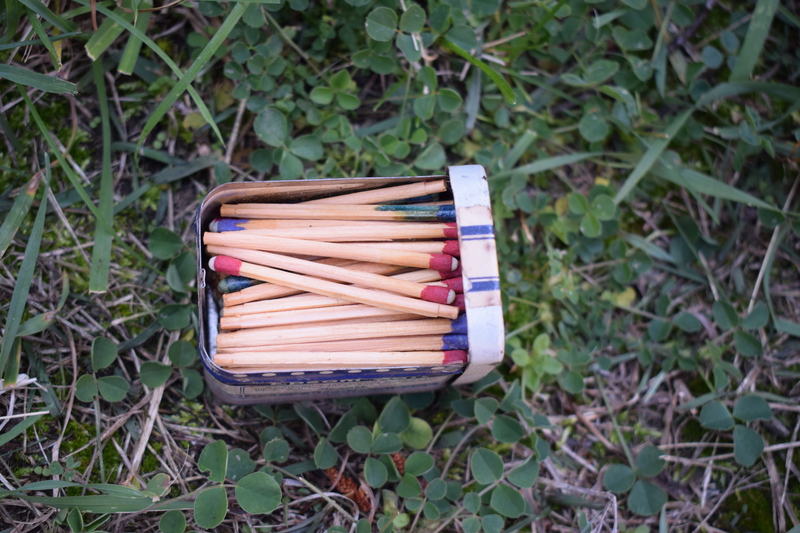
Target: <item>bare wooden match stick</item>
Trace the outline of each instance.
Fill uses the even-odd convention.
[[[302,204],[325,204],[329,205],[338,204],[348,204],[352,205],[363,204],[375,204],[419,197],[435,194],[447,191],[447,186],[444,180],[422,182],[347,194],[331,197],[302,202]]]
[[[238,235],[268,235],[288,238],[329,242],[349,242],[384,241],[404,239],[456,239],[458,230],[456,224],[451,222],[398,222],[394,223],[354,221],[347,225],[324,225],[324,221],[318,221],[318,224],[299,227],[274,228],[264,223],[279,222],[271,220],[254,220],[225,218],[213,223],[210,228],[212,232],[234,232]]]
[[[376,263],[384,263],[436,270],[456,270],[459,261],[451,256],[441,254],[428,254],[379,249],[361,245],[348,245],[336,243],[329,243],[262,235],[241,235],[241,232],[223,234],[210,232],[205,232],[203,236],[203,244],[226,246],[281,253],[313,255],[357,260]]]
[[[453,350],[468,350],[468,337],[464,334],[446,334],[442,335],[408,336],[404,337],[385,337],[381,338],[333,341],[309,343],[282,344],[267,346],[257,346],[247,347],[248,351],[256,352],[291,351],[430,351]],[[224,350],[218,350],[222,353],[230,353]],[[239,349],[234,348],[233,352]]]
[[[456,257],[460,257],[460,248],[458,240],[448,240],[444,241],[403,241],[381,242],[373,242],[369,243],[370,247],[425,253],[439,254],[440,253],[450,255]]]
[[[212,357],[218,366],[235,369],[239,367],[251,367],[265,371],[291,369],[306,370],[310,369],[319,370],[351,368],[385,368],[389,367],[400,368],[418,366],[461,365],[468,361],[467,352],[455,351],[378,352],[280,352],[264,353],[242,352],[233,354],[227,353],[217,353]]]
[[[439,286],[429,286],[413,282],[366,272],[358,272],[344,268],[288,257],[273,253],[225,246],[208,245],[207,250],[209,254],[229,256],[244,261],[255,264],[309,275],[342,282],[351,283],[370,288],[388,291],[441,304],[451,304],[456,294],[448,288]]]
[[[230,307],[247,303],[295,295],[305,291],[271,284],[263,284],[247,288],[235,293],[223,295],[224,306]],[[376,273],[377,274],[390,274],[403,268],[398,266],[375,263],[357,262],[349,260],[336,258],[327,258],[319,261],[324,264],[345,267],[351,270]],[[441,276],[432,280],[407,279],[408,281],[425,282],[441,278]]]
[[[230,330],[289,325],[294,324],[304,324],[333,321],[402,315],[406,317],[407,313],[360,304],[349,305],[315,309],[308,309],[246,315],[224,316],[220,317],[220,330]]]
[[[465,315],[456,320],[436,319],[427,319],[408,321],[369,323],[358,325],[347,324],[290,328],[277,327],[259,328],[217,334],[216,340],[218,350],[228,351],[236,348],[252,346],[265,346],[281,344],[294,344],[302,342],[321,342],[354,339],[378,338],[399,336],[442,335],[449,333],[466,333],[466,319]]]
[[[386,221],[371,221],[373,222],[341,220],[297,219],[256,219],[252,220],[244,218],[226,218],[220,217],[213,220],[209,225],[209,231],[219,232],[230,231],[239,231],[247,229],[281,229],[304,228],[323,228],[333,226],[351,226],[370,223],[379,225],[390,226],[396,224],[396,222]]]
[[[260,203],[258,204],[224,204],[220,206],[220,213],[222,217],[233,217],[253,219],[322,219],[345,220],[369,220],[426,221],[455,222],[455,209],[452,204],[437,206],[392,205],[318,205]]]
[[[263,313],[271,313],[306,309],[323,308],[347,305],[352,304],[349,301],[313,294],[306,293],[275,299],[260,300],[232,306],[225,306],[221,309],[220,316],[230,316],[247,315]]]
[[[453,307],[434,303],[385,292],[345,285],[248,263],[226,256],[214,256],[209,261],[209,268],[218,272],[235,275],[241,275],[318,294],[398,311],[432,317],[439,317],[456,318],[458,314],[458,309]]]

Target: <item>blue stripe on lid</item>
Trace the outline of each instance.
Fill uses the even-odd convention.
[[[480,281],[478,282],[473,282],[468,292],[480,292],[500,290],[500,285],[499,281]]]
[[[473,225],[471,226],[463,226],[459,228],[462,236],[485,235],[494,235],[493,225]]]

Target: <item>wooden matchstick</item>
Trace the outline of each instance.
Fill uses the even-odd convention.
[[[406,321],[367,323],[356,326],[349,324],[328,325],[321,327],[316,326],[292,328],[275,327],[259,328],[217,334],[216,339],[218,351],[251,346],[265,346],[281,344],[294,344],[302,342],[321,342],[354,339],[363,339],[401,336],[440,335],[451,333],[466,334],[466,315],[455,320],[437,319],[426,319]]]
[[[444,180],[421,182],[353,193],[302,202],[302,204],[325,204],[329,205],[342,204],[356,205],[369,204],[377,204],[394,201],[415,198],[445,192],[447,191],[447,186]]]
[[[220,219],[209,228],[213,232],[234,232],[238,235],[268,235],[287,238],[328,242],[353,242],[384,241],[406,239],[457,239],[457,224],[450,222],[401,222],[391,223],[356,221],[346,225],[325,225],[326,221],[319,221],[315,224],[298,227],[263,227],[272,225],[264,223],[283,222],[270,220]]]
[[[451,224],[455,223],[427,222],[414,222],[372,221],[332,220],[306,219],[262,219],[230,218],[218,217],[209,224],[209,231],[219,232],[226,231],[239,231],[249,229],[282,229],[305,228],[323,228],[333,226],[356,226],[367,225],[379,227],[384,226],[388,227],[398,224]]]
[[[223,295],[224,306],[230,307],[247,303],[296,295],[304,291],[271,284],[263,283],[263,284],[244,289],[236,293]],[[375,263],[357,262],[344,259],[332,258],[326,258],[317,262],[331,265],[345,267],[351,270],[376,273],[384,275],[394,273],[403,268],[395,265],[390,265]],[[420,283],[442,279],[440,277],[432,279],[406,279],[410,281],[414,281]]]
[[[207,250],[209,254],[227,256],[255,264],[337,281],[356,284],[360,286],[392,292],[441,304],[451,304],[455,297],[455,293],[448,288],[439,286],[428,286],[423,284],[365,272],[358,272],[344,268],[289,257],[267,252],[224,246],[208,245]]]
[[[458,260],[449,255],[439,254],[429,254],[380,249],[362,245],[348,245],[336,243],[329,243],[262,235],[241,235],[241,232],[229,233],[222,233],[205,232],[203,236],[203,244],[226,246],[281,253],[313,255],[357,260],[376,263],[384,263],[443,271],[456,269],[458,265]]]
[[[425,351],[468,350],[468,337],[464,334],[446,334],[442,335],[408,336],[404,337],[383,337],[379,338],[320,342],[310,343],[282,344],[267,346],[260,345],[246,348],[247,351],[256,352],[262,351],[266,352],[281,351],[376,351],[380,352],[393,351]],[[218,350],[222,353],[232,353],[241,349],[235,348],[230,352],[223,350]]]
[[[437,254],[441,253],[456,257],[460,257],[460,249],[458,240],[448,240],[444,241],[403,241],[381,242],[370,242],[368,246],[379,248]]]
[[[348,305],[352,303],[348,301],[314,294],[306,293],[275,299],[260,300],[232,306],[225,306],[221,309],[220,316],[228,316],[249,315],[263,313],[272,313],[307,309],[324,308]]]
[[[398,205],[338,205],[272,204],[268,203],[250,204],[224,204],[220,206],[221,217],[232,217],[252,219],[305,219],[364,220],[427,221],[456,222],[454,204],[436,206]]]
[[[398,311],[432,317],[444,317],[454,319],[458,314],[457,308],[380,291],[350,286],[292,273],[241,261],[227,256],[214,256],[209,261],[209,268],[220,273],[235,275],[240,275],[314,293],[355,302]]]
[[[281,312],[228,316],[221,316],[220,321],[220,330],[231,330],[278,326],[347,320],[401,315],[406,318],[407,313],[360,304],[349,305],[315,309],[294,310]]]
[[[239,367],[254,367],[264,372],[279,369],[318,370],[356,368],[399,368],[419,366],[462,365],[468,361],[467,352],[454,351],[377,352],[283,352],[261,353],[255,352],[217,353],[212,357],[218,366],[235,369]]]

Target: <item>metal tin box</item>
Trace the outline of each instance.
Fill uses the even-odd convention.
[[[446,176],[383,178],[365,178],[235,183],[224,184],[212,190],[198,208],[195,221],[198,260],[199,352],[208,386],[221,401],[234,404],[278,403],[313,399],[425,391],[451,384],[458,385],[474,382],[484,376],[503,359],[504,331],[494,233],[487,181],[484,169],[478,165],[448,167]],[[421,181],[439,180],[447,178],[455,207],[461,256],[469,347],[467,364],[461,365],[431,366],[413,366],[398,368],[352,368],[344,370],[316,370],[265,372],[236,372],[221,368],[213,362],[219,318],[217,303],[211,285],[211,273],[200,237],[219,214],[222,203],[293,203],[329,196]]]

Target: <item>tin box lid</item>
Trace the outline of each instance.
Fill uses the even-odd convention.
[[[448,171],[455,205],[459,235],[468,331],[470,361],[462,375],[454,381],[455,385],[471,383],[480,379],[490,372],[503,358],[505,341],[499,275],[495,237],[487,177],[484,169],[481,165],[449,166]]]

